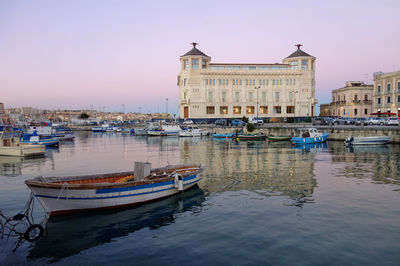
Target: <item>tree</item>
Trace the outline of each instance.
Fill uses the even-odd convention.
[[[79,115],[79,119],[88,119],[89,117],[90,116],[86,113],[82,113]]]

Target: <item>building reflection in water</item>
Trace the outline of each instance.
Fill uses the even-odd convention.
[[[205,199],[204,191],[196,186],[180,194],[162,200],[135,207],[118,210],[101,211],[51,218],[47,223],[47,228],[44,236],[35,243],[29,254],[28,258],[32,260],[43,258],[49,259],[49,262],[55,262],[67,257],[77,254],[84,250],[100,245],[111,242],[115,239],[128,235],[143,228],[154,229],[171,224],[177,219],[177,214],[188,211],[194,213],[202,212],[202,203]],[[132,242],[129,247],[133,250],[140,250],[141,246],[140,242]]]
[[[4,156],[0,156],[0,176],[10,176],[14,177],[17,176],[22,175],[22,169],[26,167],[37,166],[44,165],[46,160],[46,157],[42,156],[43,157],[23,158],[25,157]]]
[[[353,178],[370,178],[375,182],[379,183],[394,184],[400,185],[400,146],[389,144],[387,145],[380,145],[345,147],[342,145],[336,145],[331,148],[330,151],[332,155],[332,164],[342,164],[343,166],[334,168],[336,172],[332,174],[339,176],[343,176]]]
[[[181,163],[201,162],[206,167],[204,180],[201,182],[201,186],[211,192],[221,192],[229,190],[250,190],[265,195],[286,195],[294,199],[305,197],[312,195],[316,182],[314,175],[315,152],[309,152],[319,147],[298,147],[294,149],[289,142],[279,143],[253,142],[236,142],[229,140],[198,140],[197,145],[193,145],[192,140],[180,140],[181,156]]]

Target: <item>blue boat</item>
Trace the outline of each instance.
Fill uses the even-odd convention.
[[[230,133],[224,134],[213,134],[212,136],[215,138],[232,138],[236,135],[238,134],[234,132]]]
[[[60,139],[51,137],[43,138],[39,138],[41,137],[37,135],[37,132],[32,133],[34,134],[23,134],[22,139],[21,137],[20,143],[30,144],[39,145],[45,145],[46,147],[53,146],[59,146],[59,140]]]
[[[324,132],[320,132],[315,128],[300,128],[297,130],[301,133],[296,137],[291,138],[291,142],[294,144],[305,144],[322,143],[326,141],[329,135],[329,133]]]

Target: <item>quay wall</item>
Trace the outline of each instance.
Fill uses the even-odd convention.
[[[329,134],[328,140],[335,141],[343,141],[347,138],[352,136],[355,137],[380,136],[390,136],[390,143],[395,143],[400,144],[400,127],[380,126],[312,126],[309,124],[299,124],[301,125],[293,124],[266,124],[262,126],[257,128],[254,132],[261,132],[265,134],[278,135],[296,135],[296,129],[304,127],[314,127],[323,132],[328,132]],[[235,132],[235,130],[243,130],[246,134],[246,128],[238,127],[231,127],[203,126],[213,133],[226,133]]]
[[[296,129],[304,127],[315,127],[321,131],[328,132],[329,134],[328,140],[333,141],[343,141],[347,138],[353,136],[353,137],[378,136],[390,136],[390,143],[395,143],[400,144],[400,127],[386,126],[337,126],[312,126],[309,124],[304,123],[300,124],[265,124],[257,128],[255,132],[263,132],[264,134],[281,135],[296,135]],[[201,128],[203,128],[213,133],[227,133],[234,132],[237,130],[246,132],[246,127],[240,127],[208,125],[197,125]],[[91,126],[70,126],[71,129],[79,131],[91,131]]]

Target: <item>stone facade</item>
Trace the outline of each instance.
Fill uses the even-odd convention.
[[[395,72],[387,73],[378,72],[374,73],[374,92],[373,111],[376,113],[388,113],[386,112],[397,114],[397,116],[400,116],[400,70]]]
[[[301,50],[298,44],[298,50],[282,60],[282,63],[268,64],[216,63],[211,63],[211,58],[196,48],[196,43],[193,43],[193,49],[180,57],[181,65],[181,71],[178,77],[178,83],[180,95],[179,114],[181,118],[207,119],[222,118],[261,117],[305,117],[314,115],[316,101],[315,96],[315,57],[309,55]]]
[[[320,116],[331,116],[352,117],[356,118],[363,117],[369,117],[372,111],[372,107],[373,85],[364,84],[364,82],[360,81],[347,81],[345,87],[337,89],[332,91],[332,102],[329,104],[320,104]]]

